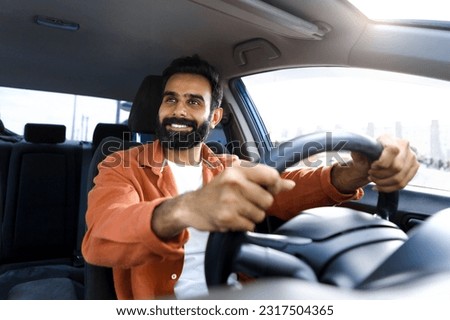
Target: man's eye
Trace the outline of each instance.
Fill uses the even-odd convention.
[[[191,105],[200,105],[200,102],[197,100],[190,100],[187,102]]]
[[[165,100],[166,103],[175,103],[176,101],[176,99],[172,97],[167,97]]]

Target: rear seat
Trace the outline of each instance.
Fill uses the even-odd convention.
[[[86,174],[92,153],[91,144],[65,141],[65,127],[60,125],[26,124],[24,132],[24,140],[13,145],[10,156],[4,215],[1,221],[0,240],[0,299],[83,299],[84,273],[83,268],[73,260],[74,248],[76,248],[79,222],[81,177]],[[48,291],[50,285],[54,290]]]
[[[13,145],[15,143],[21,140],[21,137],[16,135],[12,135],[10,131],[6,129],[1,119],[0,120],[0,226],[3,219],[3,215],[6,195],[7,179],[8,174],[10,157]]]
[[[94,130],[93,143],[65,141],[65,127],[56,125],[26,124],[25,141],[14,146],[11,156],[6,209],[1,229],[0,284],[0,299],[84,299],[84,273],[80,247],[85,228],[84,218],[87,199],[87,174],[93,151],[104,137],[113,136],[126,140],[130,139],[128,125],[101,123]]]
[[[4,206],[6,195],[7,179],[10,157],[11,153],[13,144],[12,142],[6,141],[0,139],[0,226],[3,219]]]
[[[0,264],[49,259],[66,258],[72,258],[77,232],[77,221],[79,204],[82,148],[78,142],[65,142],[65,126],[57,125],[27,124],[25,128],[24,141],[14,144],[10,156],[5,204],[1,229],[0,258]]]

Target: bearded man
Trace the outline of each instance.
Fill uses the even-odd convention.
[[[336,164],[330,167],[304,168],[279,174],[272,168],[259,164],[251,164],[233,155],[216,155],[204,143],[207,133],[220,122],[224,111],[220,108],[223,92],[216,69],[197,56],[175,59],[163,72],[163,96],[158,115],[158,139],[154,142],[114,153],[99,165],[99,172],[94,181],[95,185],[89,194],[86,218],[88,230],[83,240],[83,255],[88,263],[112,268],[116,294],[119,299],[152,299],[174,295],[178,298],[199,297],[208,293],[203,266],[208,233],[212,231],[252,231],[268,214],[287,220],[308,208],[329,205],[360,198],[363,194],[362,187],[371,181],[375,183],[379,191],[392,191],[404,187],[419,169],[417,161],[406,140],[381,139],[384,149],[380,159],[371,163],[363,156],[357,155],[349,165]],[[127,166],[116,165],[126,158]]]

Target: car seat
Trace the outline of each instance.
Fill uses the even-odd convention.
[[[88,177],[88,191],[93,187],[93,179],[98,173],[97,165],[108,155],[115,151],[127,149],[140,144],[138,141],[147,142],[153,141],[155,137],[155,133],[157,115],[162,98],[162,76],[149,75],[144,79],[139,88],[133,102],[128,121],[128,126],[132,135],[137,141],[128,141],[115,137],[106,137],[98,144],[91,161]],[[85,262],[85,299],[90,300],[106,300],[117,299],[112,276],[112,268],[97,266]]]
[[[79,209],[80,180],[84,147],[78,142],[65,140],[66,126],[45,124],[26,124],[24,132],[24,140],[13,144],[10,156],[11,158],[8,169],[8,188],[6,193],[5,210],[1,218],[0,271],[0,297],[4,299],[60,299],[64,296],[54,291],[46,291],[44,287],[48,281],[66,293],[65,298],[78,299],[82,297],[83,289],[83,269],[74,264],[73,255],[77,232],[77,221]]]

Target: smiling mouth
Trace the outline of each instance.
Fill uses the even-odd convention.
[[[171,124],[166,126],[167,130],[175,131],[179,131],[188,132],[193,130],[194,129],[190,126],[189,126],[182,124],[177,124],[173,123]]]

